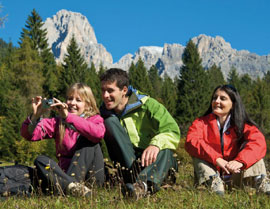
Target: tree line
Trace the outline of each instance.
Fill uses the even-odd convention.
[[[20,128],[22,123],[31,112],[31,98],[37,95],[41,95],[47,98],[55,97],[65,101],[65,93],[68,86],[75,82],[81,82],[85,83],[91,87],[96,98],[98,105],[101,105],[101,96],[99,76],[106,70],[101,64],[97,70],[93,62],[89,67],[84,59],[76,42],[75,35],[71,39],[63,63],[57,64],[51,51],[46,37],[47,31],[42,29],[43,23],[41,18],[35,8],[28,17],[25,26],[22,30],[18,47],[14,47],[12,43],[7,43],[0,39],[0,158],[9,161],[14,160],[25,163],[31,163],[36,156],[40,154],[45,154],[53,157],[55,152],[53,140],[45,140],[40,142],[32,143],[26,141],[20,135]],[[266,136],[270,136],[270,74],[269,70],[262,78],[251,79],[249,75],[245,74],[240,76],[235,68],[232,68],[227,78],[224,77],[220,68],[215,65],[208,69],[204,69],[197,49],[194,43],[189,39],[182,58],[184,64],[179,70],[181,75],[172,79],[166,74],[161,78],[157,68],[153,65],[149,70],[145,67],[141,58],[136,63],[132,63],[128,71],[131,85],[156,99],[164,105],[178,122],[183,136],[185,135],[189,126],[194,119],[202,115],[207,109],[210,104],[211,96],[212,92],[216,86],[223,84],[232,84],[238,89],[248,112],[258,125]],[[46,114],[46,117],[54,116],[54,111]]]

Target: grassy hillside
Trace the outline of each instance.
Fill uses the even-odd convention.
[[[44,209],[59,208],[129,208],[206,208],[270,208],[270,197],[263,194],[256,194],[254,190],[247,188],[244,190],[233,189],[232,191],[227,191],[224,197],[220,197],[203,188],[197,189],[193,187],[193,169],[190,158],[183,149],[183,140],[177,153],[179,157],[179,170],[176,183],[173,187],[167,188],[162,188],[162,190],[156,194],[140,200],[138,201],[123,199],[120,190],[120,186],[116,186],[112,188],[107,187],[98,189],[94,189],[91,198],[84,198],[52,196],[34,195],[30,198],[27,197],[23,198],[15,198],[13,197],[0,201],[0,208],[24,208],[33,209],[40,208]],[[269,160],[269,152],[265,159],[267,163]]]

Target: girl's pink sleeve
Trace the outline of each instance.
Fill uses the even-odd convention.
[[[95,143],[98,143],[104,137],[105,131],[105,127],[103,118],[99,115],[95,115],[86,119],[78,116],[74,114],[71,114],[69,113],[65,121],[70,124],[74,126],[79,133],[91,141]]]
[[[38,141],[47,138],[54,138],[55,134],[56,126],[57,126],[56,123],[57,122],[56,118],[46,118],[39,121],[36,126],[32,134],[28,132],[28,126],[32,123],[29,117],[23,122],[21,129],[21,135],[26,139],[32,141]]]

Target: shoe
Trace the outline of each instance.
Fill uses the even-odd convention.
[[[73,196],[77,196],[84,197],[90,196],[92,191],[87,187],[80,183],[76,182],[73,182],[69,184],[67,188],[67,194],[69,194]]]
[[[266,175],[263,175],[255,177],[255,185],[257,193],[264,193],[268,195],[270,195],[270,181],[267,177]]]
[[[128,183],[124,185],[121,189],[123,196],[129,198],[127,197],[135,198],[133,199],[138,200],[146,196],[147,194],[147,184],[145,182],[139,181],[133,184],[129,183]]]
[[[218,195],[223,196],[224,194],[224,183],[222,179],[221,179],[219,175],[215,174],[217,175],[210,176],[211,190]]]

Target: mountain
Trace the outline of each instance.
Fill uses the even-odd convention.
[[[186,47],[176,43],[171,44],[165,43],[163,47],[153,46],[141,46],[134,55],[130,54],[124,55],[118,62],[114,63],[111,55],[102,44],[98,43],[93,29],[86,17],[78,13],[65,10],[61,10],[51,18],[47,18],[43,27],[47,29],[47,34],[48,42],[52,49],[57,61],[62,62],[66,51],[66,49],[73,34],[74,34],[77,42],[86,61],[89,65],[93,62],[97,69],[101,63],[107,68],[114,67],[119,67],[123,69],[128,70],[132,62],[136,63],[140,57],[144,61],[145,65],[148,69],[153,65],[157,66],[160,75],[162,76],[166,73],[172,78],[179,75],[179,71],[183,63],[181,58],[185,48]],[[225,77],[227,76],[231,68],[234,67],[240,75],[246,73],[255,78],[258,76],[262,77],[270,68],[270,55],[264,56],[260,56],[245,50],[238,51],[232,48],[231,45],[220,36],[212,37],[205,35],[200,35],[191,39],[196,45],[202,60],[202,64],[206,69],[211,67],[214,64],[220,67]]]
[[[81,50],[86,62],[90,64],[92,61],[97,68],[101,63],[107,66],[111,65],[113,61],[112,56],[109,52],[108,53],[103,45],[98,43],[95,35],[94,30],[88,21],[87,18],[79,13],[77,13],[65,10],[61,10],[51,18],[47,18],[42,28],[47,28],[47,33],[48,43],[52,50],[55,57],[58,62],[63,62],[64,57],[67,51],[67,47],[73,35],[75,36],[77,43]]]

